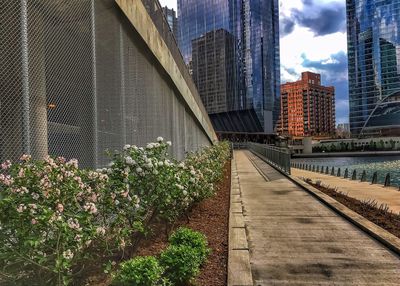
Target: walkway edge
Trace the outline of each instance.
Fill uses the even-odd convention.
[[[278,169],[271,165],[274,168],[290,179],[294,183],[326,205],[340,215],[377,240],[384,245],[389,249],[394,252],[398,255],[400,255],[400,238],[399,238],[385,230],[347,207],[329,196],[299,179],[291,175],[288,175],[282,172]],[[261,159],[270,165],[264,157],[258,154],[253,152],[256,155]]]
[[[244,221],[240,183],[237,171],[236,160],[233,158],[231,166],[231,190],[230,199],[229,222],[229,231],[228,254],[228,277],[227,286],[253,286],[253,281],[250,263],[250,257],[245,225]]]

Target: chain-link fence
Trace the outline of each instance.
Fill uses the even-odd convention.
[[[108,161],[104,153],[106,149],[119,149],[125,144],[143,145],[161,135],[174,143],[173,152],[176,157],[182,158],[186,152],[211,143],[208,138],[180,98],[172,84],[153,57],[145,44],[113,0],[0,0],[0,160],[17,158],[23,153],[28,153],[39,159],[47,154],[79,159],[83,166],[91,167],[104,166]],[[169,39],[168,45],[179,63],[183,62],[172,36],[161,30],[160,34]],[[182,73],[190,88],[193,83],[182,65]],[[168,25],[162,16],[157,28]],[[154,7],[159,7],[158,1],[152,0]],[[193,95],[200,100],[194,88]],[[199,103],[205,115],[204,107]]]

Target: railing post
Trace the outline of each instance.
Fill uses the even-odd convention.
[[[349,172],[348,168],[345,169],[344,178],[348,179],[346,178],[349,178]]]
[[[334,166],[333,168],[332,166],[331,172],[331,176],[334,176],[335,174]]]
[[[358,171],[354,170],[352,176],[352,180],[356,180],[357,178],[357,172]]]
[[[377,179],[378,175],[377,172],[374,172],[372,178],[371,184],[377,184]]]
[[[291,155],[289,151],[285,149],[267,145],[255,143],[249,143],[248,145],[250,150],[264,157],[267,162],[282,171],[288,174],[291,174],[291,169],[292,167],[296,168],[305,169],[307,164],[303,163],[295,163],[291,161]]]
[[[386,177],[385,178],[384,186],[387,187],[389,187],[391,184],[390,179],[391,181],[390,174],[391,173],[387,173]]]
[[[341,177],[341,169],[339,166],[337,173],[337,177]]]
[[[325,171],[325,175],[326,173],[328,176],[329,172],[329,167],[327,166]]]

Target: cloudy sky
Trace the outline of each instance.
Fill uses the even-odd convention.
[[[347,54],[346,31],[346,21],[345,0],[280,0],[281,74],[281,82],[294,81],[299,79],[301,72],[308,70],[320,73],[322,74],[322,80],[324,85],[332,85],[336,87],[336,119],[337,123],[348,122],[348,98],[347,75]],[[160,0],[161,4],[176,9],[176,0]]]

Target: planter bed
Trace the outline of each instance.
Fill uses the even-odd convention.
[[[333,198],[355,212],[391,233],[396,236],[400,238],[400,214],[396,214],[388,210],[385,205],[379,205],[373,201],[361,201],[354,198],[350,197],[343,193],[337,191],[329,187],[306,180],[307,183],[314,187]]]
[[[229,197],[230,199],[231,163],[229,162],[225,165],[224,176],[224,180],[220,182],[217,188],[216,195],[194,206],[187,217],[181,217],[169,232],[181,226],[184,226],[204,234],[207,238],[209,246],[213,251],[209,256],[199,275],[194,282],[194,285],[215,286],[223,286],[227,284],[228,241]],[[154,231],[140,241],[133,256],[140,256],[157,255],[168,246],[168,236],[163,223],[153,222],[151,228]],[[111,281],[110,277],[101,273],[99,269],[97,274],[92,275],[92,277],[83,282],[84,285],[110,285]]]

